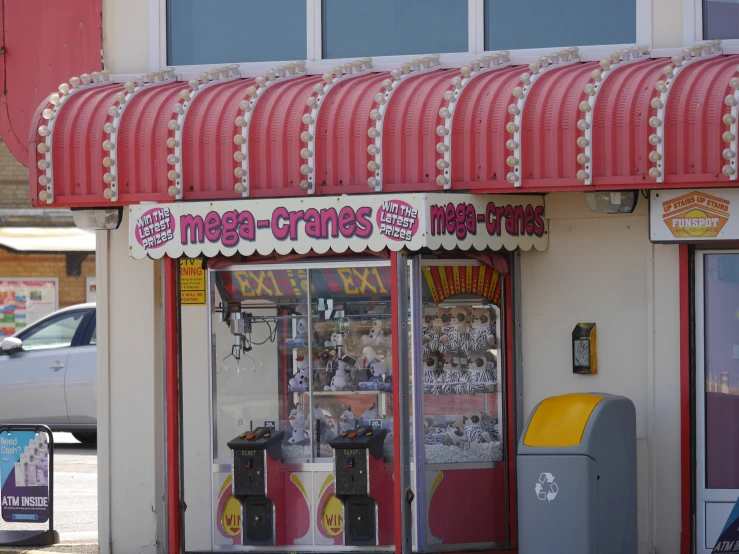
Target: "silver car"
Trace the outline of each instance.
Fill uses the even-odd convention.
[[[81,443],[95,443],[97,426],[96,411],[96,304],[88,303],[65,308],[37,321],[0,343],[0,423],[45,424],[53,430],[71,432]]]

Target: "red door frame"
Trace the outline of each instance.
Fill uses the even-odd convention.
[[[693,551],[692,510],[691,493],[693,486],[692,458],[691,454],[693,429],[690,418],[691,399],[692,395],[690,378],[691,356],[690,340],[691,334],[691,316],[693,309],[690,302],[690,252],[688,244],[680,244],[679,249],[679,299],[680,321],[680,399],[681,421],[681,521],[680,550],[681,554],[689,554]]]
[[[167,525],[168,553],[181,554],[184,543],[182,536],[180,490],[180,446],[179,369],[180,348],[179,337],[179,313],[178,282],[179,260],[166,256],[164,260],[164,307],[165,345],[166,358],[165,363],[166,429],[167,507]]]

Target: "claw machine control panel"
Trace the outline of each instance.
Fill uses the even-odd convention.
[[[392,477],[385,468],[383,447],[386,431],[382,429],[376,431],[369,427],[361,427],[351,432],[344,432],[329,443],[333,450],[333,471],[335,483],[335,495],[343,501],[344,546],[375,546],[379,544],[379,534],[378,527],[380,510],[384,516],[393,513],[393,505],[389,501],[379,507],[376,497],[383,487],[392,486]]]
[[[242,539],[244,545],[273,545],[281,543],[281,530],[284,525],[285,511],[283,485],[281,478],[281,444],[285,433],[265,427],[261,427],[251,432],[241,434],[226,445],[233,451],[233,496],[241,505]]]

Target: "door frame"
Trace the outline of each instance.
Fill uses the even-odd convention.
[[[694,551],[698,554],[709,554],[713,548],[706,548],[706,501],[724,502],[733,505],[739,495],[739,489],[708,489],[705,485],[706,459],[705,440],[705,395],[706,391],[705,342],[705,294],[704,259],[706,255],[719,254],[739,254],[739,247],[722,248],[701,249],[693,252],[692,261],[689,271],[693,281],[693,296],[690,300],[693,309],[694,333],[693,337],[694,363],[692,375],[694,398],[694,427],[692,431],[693,440],[694,470],[690,485],[693,492],[694,520]]]

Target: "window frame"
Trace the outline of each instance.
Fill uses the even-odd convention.
[[[703,0],[683,0],[683,47],[690,47],[704,40],[703,26],[704,22],[703,13]],[[739,53],[739,36],[735,39],[722,39],[722,49],[725,54],[735,54]]]
[[[582,46],[577,44],[562,45],[545,48],[511,50],[511,56],[518,63],[527,63],[563,47],[576,46],[580,48],[582,61],[598,61],[611,52],[638,44],[652,47],[652,0],[636,0],[636,43]],[[335,66],[355,59],[322,59],[322,0],[306,0],[307,47],[306,52],[307,70],[309,74],[321,74]],[[484,0],[468,0],[468,51],[451,53],[429,52],[442,55],[442,67],[451,68],[467,65],[472,57],[485,54],[485,33]],[[167,0],[149,0],[149,72],[167,66]],[[254,77],[262,75],[264,71],[296,60],[276,60],[267,62],[240,63],[244,77]],[[372,57],[377,71],[389,71],[408,59],[409,55]],[[196,76],[218,64],[202,65],[176,66],[184,79]],[[683,0],[683,2],[701,4],[701,0]]]

